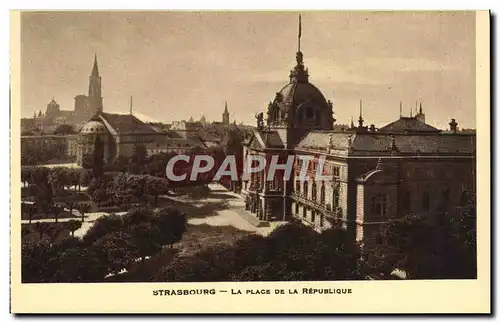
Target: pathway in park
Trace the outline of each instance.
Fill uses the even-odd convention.
[[[177,203],[186,205],[197,208],[200,213],[207,212],[207,216],[190,218],[188,213],[188,223],[194,225],[207,224],[213,226],[231,226],[241,230],[252,232],[263,235],[267,235],[278,226],[285,222],[270,222],[268,227],[256,227],[248,222],[241,216],[241,212],[247,212],[244,208],[244,201],[239,195],[229,191],[221,185],[217,184],[209,184],[210,191],[206,197],[198,198],[161,196],[161,200],[171,200]],[[110,215],[106,212],[85,213],[85,221],[80,229],[75,231],[75,236],[80,237],[84,235],[93,225],[94,221],[103,216]],[[66,222],[70,220],[80,220],[80,214],[78,210],[73,210],[74,218],[60,218],[57,222]],[[55,222],[55,219],[40,219],[36,220],[32,220],[32,223],[41,222]],[[226,203],[226,207],[218,209],[212,210],[213,206],[221,203]],[[24,224],[30,223],[27,219],[20,222]],[[126,212],[118,212],[117,215],[121,215],[126,214]]]

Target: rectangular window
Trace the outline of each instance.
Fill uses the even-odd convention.
[[[332,173],[334,177],[339,177],[340,175],[340,167],[338,166],[333,166],[332,169]]]

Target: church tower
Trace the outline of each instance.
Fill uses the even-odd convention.
[[[88,95],[89,105],[90,110],[94,113],[97,112],[102,112],[103,108],[101,90],[101,78],[99,75],[97,59],[96,53],[93,67],[91,75],[89,78],[89,91]]]
[[[230,117],[227,106],[227,100],[225,103],[225,109],[222,115],[222,123],[224,124],[228,124],[230,123],[229,118],[230,120]]]

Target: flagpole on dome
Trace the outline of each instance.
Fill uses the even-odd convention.
[[[301,50],[301,36],[302,32],[301,23],[301,14],[299,14],[299,22],[298,39],[298,52],[302,51]]]

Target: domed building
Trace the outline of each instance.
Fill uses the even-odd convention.
[[[294,128],[298,130],[331,130],[334,124],[332,103],[326,100],[320,90],[309,81],[309,74],[303,63],[303,54],[299,51],[297,54],[297,64],[290,73],[290,82],[281,89],[276,95],[274,100],[270,102],[267,111],[267,125],[272,128]]]
[[[290,73],[289,82],[277,93],[273,101],[269,103],[267,110],[267,117],[266,121],[268,130],[276,130],[280,135],[288,147],[292,147],[304,134],[311,130],[332,130],[335,120],[333,117],[333,106],[330,100],[327,101],[322,93],[316,86],[309,82],[309,74],[304,65],[302,52],[298,50],[296,57],[297,64]],[[263,123],[260,128],[264,128]]]
[[[107,128],[103,121],[96,115],[87,122],[81,129],[78,135],[77,144],[77,163],[81,166],[86,155],[92,155],[98,141],[103,145],[104,157],[104,161],[108,162],[111,157],[115,157],[111,153],[116,150],[114,149],[114,143],[111,137],[110,131]]]
[[[96,146],[96,140],[103,145],[103,158],[105,163],[112,163],[118,156],[127,157],[132,156],[136,150],[138,146],[143,146],[148,154],[164,153],[168,152],[183,153],[195,147],[202,147],[203,143],[199,140],[191,138],[183,138],[179,136],[173,136],[171,132],[165,131],[151,124],[143,122],[132,114],[114,114],[98,111],[88,122],[83,125],[78,135],[77,148],[77,164],[82,165],[84,160],[88,155],[92,155]]]
[[[272,163],[273,158],[281,167],[291,161],[291,176],[284,176],[284,169],[278,169],[273,175],[269,174],[269,165],[259,172],[251,173],[248,179],[243,178],[242,193],[245,197],[245,209],[256,216],[250,220],[257,226],[262,221],[286,221],[297,219],[320,232],[338,224],[345,228],[350,237],[369,250],[376,242],[376,236],[383,225],[396,218],[409,214],[435,215],[440,213],[455,214],[474,201],[468,197],[475,195],[475,168],[476,162],[475,133],[459,131],[456,120],[452,118],[449,131],[443,131],[426,124],[423,107],[406,117],[401,114],[398,120],[380,128],[366,125],[362,113],[362,102],[360,100],[358,126],[351,120],[351,127],[335,125],[332,103],[326,99],[319,89],[309,82],[309,72],[304,65],[304,58],[300,48],[301,25],[299,19],[299,43],[295,66],[289,76],[289,82],[279,91],[268,105],[267,111],[256,114],[257,128],[246,141],[243,154],[245,168],[249,156],[259,156]],[[298,175],[306,173],[307,178],[303,179]]]

